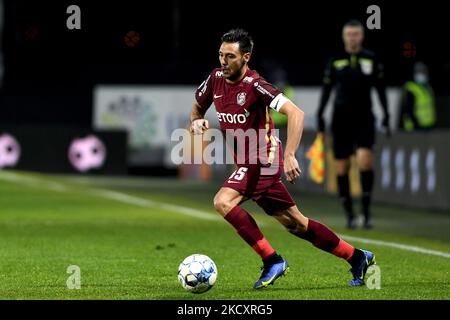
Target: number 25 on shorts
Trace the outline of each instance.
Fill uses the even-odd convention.
[[[240,167],[239,169],[234,171],[233,173],[229,178],[229,180],[233,179],[238,181],[242,181],[244,177],[246,172],[247,172],[248,168],[244,167]]]

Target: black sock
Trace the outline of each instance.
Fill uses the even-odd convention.
[[[263,260],[264,264],[272,264],[277,263],[282,261],[280,254],[279,256],[275,251],[275,253]]]
[[[352,256],[348,261],[352,267],[353,267],[359,264],[363,258],[364,256],[364,254],[362,250],[355,248],[354,252]]]
[[[340,198],[348,219],[353,219],[354,214],[353,213],[352,199],[350,193],[349,179],[348,174],[346,174],[341,176],[337,176],[337,181],[338,185],[339,195]]]
[[[367,222],[370,218],[370,212],[371,196],[373,188],[374,182],[374,171],[372,170],[368,170],[366,171],[361,171],[360,174],[360,178],[362,190],[362,208],[365,219]]]

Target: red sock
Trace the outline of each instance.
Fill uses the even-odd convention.
[[[233,226],[241,237],[253,248],[255,252],[259,254],[263,260],[269,257],[275,253],[275,251],[268,242],[263,235],[257,225],[255,220],[251,216],[248,212],[238,206],[236,206],[229,212],[225,215],[225,219]]]
[[[347,243],[343,240],[338,237],[335,233],[326,226],[314,220],[309,219],[307,231],[303,234],[300,237],[311,242],[315,246],[336,256],[344,259],[349,260],[353,254],[355,248]]]
[[[355,250],[355,248],[343,240],[341,238],[338,245],[331,253],[334,255],[342,258],[348,261],[352,257]]]

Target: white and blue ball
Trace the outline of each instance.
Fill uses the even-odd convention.
[[[203,293],[211,289],[216,281],[218,273],[217,268],[212,259],[205,255],[201,254],[193,254],[184,259],[182,263],[179,265],[178,274],[178,279],[183,288],[187,291],[194,293]]]

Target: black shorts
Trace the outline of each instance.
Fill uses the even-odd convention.
[[[333,149],[335,159],[347,159],[359,148],[365,148],[372,149],[375,143],[375,125],[373,116],[369,117],[365,117],[361,119],[351,119],[351,121],[345,120],[333,119],[332,127]]]

